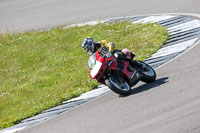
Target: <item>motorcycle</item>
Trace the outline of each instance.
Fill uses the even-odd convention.
[[[97,60],[97,58],[102,57],[104,57],[101,59],[102,63],[103,64],[96,68],[96,75],[92,78],[94,79],[100,83],[105,85],[109,87],[110,89],[116,93],[123,95],[127,95],[131,94],[131,88],[135,85],[140,81],[142,81],[148,83],[155,81],[156,77],[156,73],[154,69],[152,67],[145,63],[141,61],[135,61],[141,65],[145,66],[146,69],[144,70],[136,66],[131,65],[129,60],[133,60],[134,56],[134,55],[131,51],[131,58],[122,58],[121,54],[117,53],[117,52],[111,57],[102,56],[100,51],[98,51],[92,55],[89,59],[88,64],[90,71],[90,73],[96,64]]]

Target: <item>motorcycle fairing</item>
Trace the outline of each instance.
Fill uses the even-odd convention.
[[[128,70],[129,62],[127,61],[120,62],[114,61],[116,62],[113,62],[109,69],[111,70],[115,70],[113,71],[117,70],[122,72],[122,73],[126,78],[127,79],[128,79],[130,84],[133,85],[134,85],[139,81],[140,77],[137,71],[134,69],[132,71]]]

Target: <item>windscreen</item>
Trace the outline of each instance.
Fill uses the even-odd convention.
[[[91,56],[90,57],[88,61],[88,65],[90,70],[92,70],[96,63],[96,54],[94,54]]]

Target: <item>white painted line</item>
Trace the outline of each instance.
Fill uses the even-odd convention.
[[[95,25],[100,23],[104,23],[106,21],[103,20],[101,21],[90,21],[85,23],[73,24],[65,27],[65,28],[74,27],[79,26],[77,27],[88,25]]]

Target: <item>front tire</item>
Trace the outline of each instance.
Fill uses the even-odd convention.
[[[105,83],[110,89],[118,94],[127,95],[131,94],[131,88],[129,84],[125,79],[121,77],[116,74],[112,74],[108,77],[109,78],[105,80]]]

